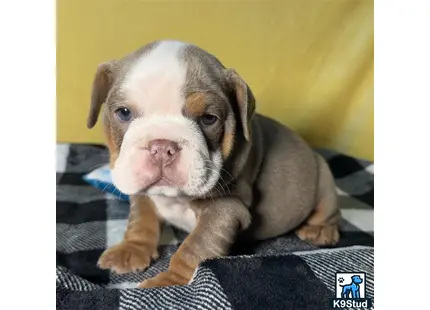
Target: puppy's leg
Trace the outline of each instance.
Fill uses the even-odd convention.
[[[98,266],[103,269],[110,269],[117,273],[123,273],[139,271],[146,269],[149,265],[152,259],[156,259],[158,256],[157,248],[160,231],[160,225],[159,220],[156,214],[155,207],[151,199],[142,195],[137,197],[132,197],[131,202],[129,219],[127,229],[125,233],[124,240],[120,243],[106,250],[101,256],[98,262]]]
[[[330,170],[326,162],[321,156],[317,154],[317,158],[319,170],[319,179],[317,201],[317,206],[307,219],[305,223],[300,226],[296,231],[297,236],[301,239],[318,246],[333,245],[337,244],[339,240],[338,224],[341,217],[336,194],[334,181]]]
[[[191,280],[194,273],[200,262],[206,259],[226,255],[235,239],[236,236],[240,229],[244,229],[249,226],[250,220],[250,216],[249,212],[243,204],[238,199],[230,198],[221,198],[213,202],[199,202],[195,209],[198,216],[198,222],[196,227],[180,246],[176,253],[172,256],[168,270],[159,274],[153,278],[146,280],[138,286],[144,288],[177,285],[185,285]]]

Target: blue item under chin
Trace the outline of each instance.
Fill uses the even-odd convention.
[[[108,164],[97,168],[87,174],[83,176],[84,181],[106,193],[109,193],[115,196],[124,201],[129,201],[129,196],[122,193],[113,185],[110,170],[110,168]]]

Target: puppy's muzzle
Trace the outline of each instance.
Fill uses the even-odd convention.
[[[138,174],[142,182],[143,187],[154,186],[180,186],[185,182],[184,177],[178,172],[181,153],[181,148],[177,142],[166,139],[155,139],[150,141],[144,146],[139,147],[139,153],[137,161],[141,162]]]
[[[156,139],[158,140],[153,140],[149,142],[147,148],[150,154],[152,162],[156,165],[163,167],[169,166],[174,163],[177,158],[179,157],[179,153],[181,149],[177,143],[173,141],[161,139]]]

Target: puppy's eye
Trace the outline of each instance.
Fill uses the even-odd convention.
[[[212,114],[205,114],[201,116],[200,120],[201,124],[205,126],[209,126],[215,124],[215,123],[218,119],[218,117]]]
[[[131,120],[132,115],[131,111],[127,108],[123,108],[125,107],[121,108],[120,108],[115,111],[116,116],[122,121],[127,122]]]

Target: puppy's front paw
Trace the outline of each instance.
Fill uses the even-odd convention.
[[[106,250],[99,259],[98,264],[99,268],[104,269],[108,269],[119,274],[131,272],[136,272],[145,270],[150,264],[152,259],[156,259],[158,255],[157,249],[145,245],[128,242],[123,242]]]
[[[299,238],[312,244],[318,246],[332,246],[337,244],[339,240],[339,233],[337,225],[322,225],[320,226],[304,224],[304,225],[297,229],[296,234]]]

